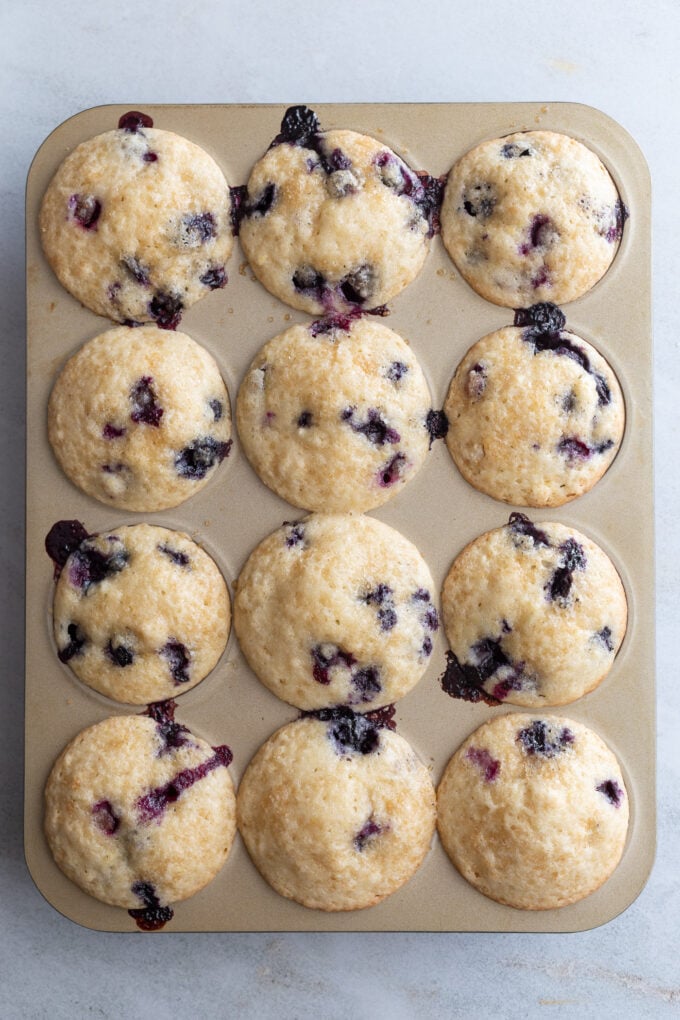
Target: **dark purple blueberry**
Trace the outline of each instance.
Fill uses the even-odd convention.
[[[100,202],[95,196],[75,194],[69,197],[68,205],[69,211],[73,219],[83,228],[89,230],[97,229],[97,222],[100,216],[102,207]]]
[[[111,639],[107,645],[105,650],[108,657],[114,664],[122,668],[133,664],[135,656],[133,650],[124,644],[114,645]]]
[[[377,154],[374,159],[374,163],[378,169],[379,176],[383,184],[398,195],[415,196],[420,184],[417,177],[403,161],[393,153],[389,151],[384,151]]]
[[[472,646],[471,653],[472,661],[461,663],[453,651],[448,652],[446,669],[440,680],[443,690],[451,696],[472,702],[483,701],[490,705],[497,704],[512,690],[520,688],[523,671],[523,663],[514,663],[506,654],[502,648],[500,638],[483,638]],[[492,695],[484,689],[484,684],[503,667],[511,668],[510,676],[504,676],[494,687]]]
[[[430,436],[430,440],[429,447],[431,448],[434,441],[438,439],[443,439],[447,435],[449,427],[449,422],[444,410],[429,409],[426,418],[426,427]]]
[[[129,111],[120,117],[118,124],[118,128],[130,133],[135,133],[144,128],[153,128],[153,119],[148,115],[138,111]]]
[[[528,241],[519,246],[519,254],[526,255],[539,248],[543,248],[549,245],[554,239],[556,235],[556,231],[549,217],[544,214],[535,214],[529,227]],[[535,283],[534,286],[539,286],[547,281],[543,280],[539,283]]]
[[[624,792],[616,780],[609,779],[604,781],[596,787],[597,792],[601,792],[614,807],[619,808],[624,798]]]
[[[297,426],[300,428],[308,428],[312,426],[313,422],[313,417],[312,412],[308,411],[302,411],[297,420]]]
[[[378,471],[377,476],[378,484],[382,487],[388,487],[396,483],[401,477],[406,467],[406,456],[402,453],[397,453]]]
[[[311,109],[303,105],[289,107],[282,120],[280,132],[272,142],[272,146],[284,143],[295,145],[305,148],[312,147],[321,129],[317,116]]]
[[[568,462],[583,461],[587,460],[594,454],[600,454],[605,452],[611,448],[614,444],[613,439],[608,439],[592,447],[582,440],[575,436],[563,436],[557,444],[557,452],[565,456]]]
[[[586,566],[586,557],[582,546],[571,538],[560,545],[559,550],[561,554],[560,564],[554,571],[544,589],[549,600],[564,604],[568,598],[572,587],[574,571],[583,571]]]
[[[58,658],[63,663],[67,663],[72,657],[80,655],[87,639],[76,623],[70,623],[67,628],[69,640],[68,644],[63,648],[58,650]]]
[[[357,701],[364,703],[371,703],[382,690],[382,684],[380,680],[380,672],[377,666],[367,666],[353,672],[351,676],[351,681],[353,688],[357,691],[358,698],[351,699],[354,704]]]
[[[612,632],[610,627],[606,626],[595,634],[595,638],[602,643],[606,650],[610,652],[614,651],[614,645],[612,639]]]
[[[224,412],[224,404],[218,399],[211,399],[208,405],[213,414],[214,421],[217,422],[222,419]]]
[[[324,276],[318,272],[312,266],[306,265],[297,269],[292,278],[292,282],[295,289],[299,292],[306,294],[316,301],[321,302],[325,291],[326,283]]]
[[[275,184],[270,182],[266,184],[261,193],[254,199],[248,199],[243,210],[242,218],[257,216],[262,217],[268,213],[277,199],[278,190]]]
[[[351,308],[347,312],[341,313],[335,313],[314,321],[309,326],[310,332],[313,337],[331,334],[339,330],[345,332],[349,332],[354,321],[362,316],[362,311],[358,308]]]
[[[566,356],[576,361],[593,378],[600,406],[608,405],[611,401],[611,392],[606,379],[592,368],[590,361],[585,351],[560,332],[561,328],[552,330],[540,324],[535,326],[531,325],[524,329],[522,340],[532,345],[535,354],[540,352],[549,351],[557,355]],[[563,315],[557,307],[548,303],[532,307],[537,308],[547,307],[555,310],[563,320]],[[518,312],[515,317],[515,325],[520,317]],[[555,322],[560,320],[556,317]]]
[[[422,191],[417,193],[414,201],[428,224],[427,237],[433,237],[440,230],[440,212],[446,181],[446,176],[435,178],[423,171],[417,171],[416,175],[419,180]]]
[[[143,714],[147,715],[155,721],[158,734],[162,742],[162,746],[159,752],[159,757],[178,748],[192,743],[190,739],[190,733],[186,727],[174,721],[174,714],[177,706],[173,698],[168,700],[149,704]]]
[[[428,225],[428,236],[432,237],[439,228],[439,215],[445,182],[445,178],[435,178],[424,171],[413,172],[400,158],[388,151],[383,151],[373,159],[383,184],[399,195],[404,195],[412,201],[418,210],[419,216],[425,219]]]
[[[570,462],[589,459],[593,452],[587,443],[574,436],[563,436],[557,444],[557,451],[562,455]]]
[[[95,824],[105,835],[110,836],[114,835],[120,826],[120,819],[114,812],[111,804],[108,800],[104,799],[93,805],[92,809],[92,813]]]
[[[566,414],[571,414],[577,406],[577,396],[574,390],[569,390],[562,398],[560,404],[562,411]]]
[[[349,424],[353,431],[364,436],[371,444],[381,446],[387,443],[392,444],[400,442],[400,434],[388,426],[377,409],[369,408],[365,422],[354,417],[356,408],[348,407],[341,414],[341,419]]]
[[[182,567],[187,567],[190,563],[190,558],[188,554],[173,548],[167,544],[157,544],[157,550],[168,557],[175,565]]]
[[[180,242],[183,246],[192,247],[198,247],[217,236],[217,226],[214,215],[209,211],[199,213],[185,214],[182,218],[180,224]]]
[[[482,701],[489,705],[498,705],[500,701],[487,693],[483,686],[484,680],[475,667],[468,664],[461,664],[456,655],[449,650],[446,654],[447,663],[446,668],[440,679],[441,687],[449,696],[474,703]]]
[[[545,532],[536,528],[527,515],[519,512],[514,512],[510,514],[508,526],[511,533],[516,536],[526,536],[531,538],[534,546],[538,546],[543,545],[550,548],[550,542]]]
[[[154,720],[156,723],[161,724],[174,721],[174,716],[177,706],[175,700],[171,698],[163,701],[149,703],[144,711],[140,715],[145,715]]]
[[[158,161],[158,154],[150,150],[148,150],[142,155],[142,159],[144,162],[151,163]]]
[[[537,289],[544,286],[552,286],[552,282],[550,276],[547,266],[543,265],[534,276],[530,280],[533,289]]]
[[[155,294],[148,307],[149,314],[160,329],[175,330],[179,324],[183,307],[183,302],[179,296],[161,292]]]
[[[394,718],[396,710],[394,704],[389,704],[379,708],[363,713],[364,718],[379,728],[385,728],[395,732],[396,724]]]
[[[161,929],[171,920],[174,915],[172,908],[168,906],[162,906],[156,895],[154,886],[149,882],[137,881],[132,885],[131,890],[145,905],[142,909],[135,908],[128,910],[128,914],[134,919],[141,930],[148,931],[155,931]]]
[[[469,747],[464,757],[471,762],[481,770],[485,782],[490,783],[496,779],[500,771],[501,765],[500,761],[492,757],[489,751],[485,748]]]
[[[78,548],[83,541],[90,537],[83,524],[77,520],[60,520],[54,524],[48,533],[45,540],[45,548],[48,555],[53,561],[55,565],[55,574],[57,575],[73,551]]]
[[[171,639],[160,650],[160,654],[168,663],[171,674],[176,684],[188,683],[190,679],[189,670],[191,660],[185,645],[181,643]]]
[[[106,423],[102,430],[102,436],[106,439],[111,440],[122,437],[126,431],[125,427],[120,428],[110,423]]]
[[[482,220],[488,219],[492,214],[497,201],[497,196],[494,186],[487,182],[466,187],[463,193],[462,207],[469,216]]]
[[[375,821],[372,814],[367,820],[355,837],[353,842],[355,850],[362,852],[368,842],[384,832],[384,828]]]
[[[284,522],[288,527],[289,529],[285,539],[285,543],[288,548],[291,548],[300,545],[305,546],[305,529],[303,524],[299,523],[294,523]]]
[[[427,603],[431,601],[431,596],[428,590],[423,588],[419,588],[413,593],[412,598],[414,601]]]
[[[212,290],[219,289],[226,286],[228,279],[224,266],[219,265],[215,266],[211,266],[199,277],[199,281],[205,286]]]
[[[386,377],[393,383],[398,383],[409,370],[408,366],[404,362],[395,361],[389,365],[385,373]]]
[[[209,436],[195,440],[176,455],[174,463],[177,473],[182,477],[194,480],[201,480],[215,464],[219,463],[228,456],[232,445],[231,439],[226,442],[221,442]]]
[[[191,744],[190,735],[188,729],[184,726],[173,721],[157,722],[157,731],[163,743],[159,756],[169,753],[181,747]]]
[[[614,223],[608,226],[606,230],[600,232],[607,242],[612,244],[617,243],[621,240],[625,221],[629,216],[629,212],[627,208],[619,198],[614,207]]]
[[[328,164],[332,172],[334,171],[351,169],[352,165],[351,160],[343,153],[341,149],[336,147],[327,158]]]
[[[97,548],[88,540],[83,541],[73,552],[69,561],[69,581],[75,587],[81,589],[84,596],[92,585],[100,582],[111,575],[122,571],[128,563],[129,555],[122,542],[115,536],[108,536],[108,541],[111,547],[111,551],[106,553]]]
[[[596,372],[590,372],[594,379],[598,398],[598,404],[601,406],[605,406],[611,403],[611,391],[604,376]]]
[[[428,657],[432,654],[433,648],[433,644],[431,638],[428,636],[426,636],[423,641],[421,648],[421,654]]]
[[[312,671],[314,680],[323,685],[327,685],[331,682],[330,669],[341,665],[348,669],[357,662],[352,654],[344,651],[331,643],[317,644],[310,651],[312,662]]]
[[[183,770],[162,786],[153,789],[138,798],[136,805],[139,821],[143,824],[160,819],[169,804],[176,802],[183,792],[202,779],[215,769],[219,767],[228,767],[233,757],[231,750],[225,745],[214,747],[212,756],[200,764]]]
[[[468,372],[466,384],[466,391],[471,400],[475,401],[480,399],[483,395],[485,391],[487,383],[487,375],[486,366],[480,363],[475,363]]]
[[[390,606],[381,608],[378,612],[378,618],[382,631],[390,631],[397,623],[397,615],[395,609]]]
[[[566,322],[566,317],[558,306],[550,302],[539,302],[525,309],[515,309],[514,326],[533,327],[535,332],[539,334],[557,334],[564,329]]]
[[[552,758],[563,751],[573,743],[575,738],[571,730],[564,726],[561,730],[552,724],[542,720],[534,720],[529,726],[518,731],[516,740],[522,745],[525,752],[530,756],[538,756],[546,758]]]
[[[530,157],[533,155],[532,150],[528,147],[521,146],[516,143],[505,143],[501,149],[501,156],[506,159],[512,159],[526,157]]]
[[[327,723],[327,735],[334,744],[336,753],[344,757],[353,752],[365,755],[374,752],[380,744],[379,725],[371,720],[367,715],[354,713],[350,708],[341,706],[319,710],[309,714]]]
[[[439,619],[437,609],[433,606],[429,606],[425,612],[421,617],[421,622],[425,628],[432,632],[436,632],[439,627]]]
[[[375,270],[370,264],[363,264],[345,276],[340,285],[340,291],[347,302],[351,304],[362,305],[375,291],[377,287],[377,278]]]
[[[153,387],[153,377],[145,376],[136,381],[130,391],[129,398],[132,404],[131,420],[136,423],[140,423],[156,427],[160,426],[160,421],[164,411],[156,402],[157,397]]]
[[[120,258],[120,263],[133,279],[141,286],[150,286],[149,268],[143,264],[135,257],[131,255],[125,254]]]
[[[381,607],[394,605],[394,601],[393,597],[395,593],[390,589],[388,584],[378,584],[372,589],[361,596],[361,601],[366,603],[367,606],[376,606]]]
[[[232,227],[232,235],[237,236],[239,232],[241,222],[245,214],[248,197],[247,185],[230,186],[230,215]]]

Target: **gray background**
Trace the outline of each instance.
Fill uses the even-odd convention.
[[[418,4],[395,2],[285,3],[118,0],[117,4],[3,0],[0,4],[0,100],[2,104],[0,290],[3,315],[0,409],[2,561],[0,731],[0,1017],[161,1016],[299,1017],[313,1012],[325,1018],[579,1016],[665,1017],[680,1013],[678,840],[680,836],[677,667],[674,649],[678,579],[676,401],[680,360],[677,324],[679,209],[677,194],[680,14],[679,0],[542,2]],[[24,183],[33,153],[53,128],[80,109],[104,103],[221,102],[346,102],[369,101],[576,101],[598,107],[621,123],[637,139],[651,167],[654,193],[655,354],[658,572],[659,825],[657,862],[644,893],[621,917],[592,932],[568,935],[166,935],[159,938],[86,932],[57,914],[32,886],[23,861],[22,826],[24,305],[23,228]]]

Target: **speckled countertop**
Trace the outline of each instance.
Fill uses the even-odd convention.
[[[554,4],[523,0],[511,5],[492,0],[480,9],[457,2],[435,9],[398,2],[348,0],[338,5],[248,2],[150,4],[149,0],[119,0],[117,5],[7,1],[0,12],[0,73],[4,143],[0,152],[3,345],[0,406],[3,477],[2,517],[2,684],[0,695],[0,1017],[156,1016],[326,1017],[591,1016],[661,1017],[680,1014],[680,882],[677,870],[680,706],[672,645],[680,589],[677,565],[680,549],[676,428],[680,349],[672,314],[677,291],[680,206],[676,199],[680,7],[675,0]],[[600,929],[572,935],[377,934],[169,935],[158,938],[88,932],[57,914],[38,894],[25,868],[22,841],[23,669],[23,531],[24,339],[23,197],[25,178],[34,152],[53,128],[79,110],[102,103],[345,102],[370,101],[573,101],[599,107],[637,139],[651,167],[654,199],[657,593],[659,822],[657,861],[645,890],[625,913]]]

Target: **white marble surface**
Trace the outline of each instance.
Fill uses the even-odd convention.
[[[119,0],[116,4],[6,0],[0,6],[0,96],[4,144],[0,147],[2,360],[0,383],[2,494],[0,752],[0,1017],[161,1016],[299,1017],[313,1012],[325,1018],[583,1016],[665,1017],[680,1013],[680,889],[676,853],[680,837],[680,709],[675,648],[679,577],[677,414],[680,355],[677,320],[680,220],[677,192],[680,13],[678,0],[630,2],[591,0],[424,4],[346,0],[336,5],[307,2],[159,2]],[[54,126],[83,108],[116,100],[143,108],[145,102],[337,102],[369,99],[385,101],[576,101],[596,106],[615,118],[638,140],[651,166],[654,191],[654,228],[658,575],[659,821],[657,861],[647,888],[623,915],[596,931],[569,935],[169,935],[156,938],[89,933],[57,915],[35,890],[25,868],[22,849],[23,401],[24,345],[23,191],[31,156]]]

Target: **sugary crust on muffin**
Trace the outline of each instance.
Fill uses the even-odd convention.
[[[441,224],[443,242],[462,276],[485,299],[507,307],[525,307],[543,300],[561,304],[574,300],[592,288],[607,271],[618,250],[626,213],[610,174],[595,153],[574,138],[550,131],[520,132],[484,142],[466,153],[450,171],[442,205]]]
[[[222,172],[209,153],[187,139],[168,131],[139,127],[134,132],[118,128],[85,141],[66,157],[52,180],[42,202],[39,224],[44,253],[62,285],[90,310],[118,322],[154,321],[173,329],[183,309],[226,282],[225,266],[233,247],[230,190]]]
[[[620,386],[611,368],[591,344],[567,330],[561,331],[553,348],[544,348],[531,330],[512,326],[487,335],[470,348],[456,370],[444,407],[449,424],[446,442],[453,459],[464,478],[477,489],[495,498],[519,506],[545,507],[561,505],[587,492],[603,475],[618,452],[624,431],[625,408]]]
[[[396,531],[376,519],[346,515],[316,515],[282,527],[262,541],[248,559],[237,582],[234,603],[234,625],[243,652],[256,675],[275,695],[302,709],[316,709],[339,704],[373,708],[394,702],[414,687],[427,667],[438,625],[431,573],[415,546]]]
[[[393,497],[421,466],[429,449],[428,414],[432,407],[428,386],[417,360],[405,340],[377,321],[362,319],[341,325],[325,323],[297,324],[267,343],[253,361],[239,389],[236,414],[238,432],[245,453],[261,479],[281,497],[297,507],[327,512],[362,511],[377,507]]]
[[[215,361],[207,351],[184,333],[170,333],[149,325],[133,329],[124,326],[111,329],[85,344],[66,363],[55,383],[48,405],[48,436],[58,462],[73,483],[98,501],[129,510],[150,512],[176,506],[202,489],[231,448],[231,419],[228,393]]]
[[[329,911],[361,909],[376,904],[410,879],[428,852],[435,827],[434,790],[428,772],[406,741],[395,733],[381,728],[375,749],[365,754],[342,747],[333,737],[333,723],[307,717],[283,727],[262,746],[249,765],[239,787],[237,812],[239,829],[257,869],[278,893],[311,908]]]
[[[451,758],[438,789],[438,829],[444,848],[461,874],[483,894],[507,905],[529,910],[550,909],[567,905],[589,895],[602,885],[618,865],[626,840],[629,812],[625,783],[614,755],[597,734],[575,721],[558,717],[512,714],[490,720],[471,735]]]
[[[191,897],[213,879],[225,862],[235,835],[235,796],[231,777],[224,766],[230,758],[226,748],[216,749],[179,726],[168,742],[168,731],[146,716],[111,717],[82,731],[62,752],[51,771],[45,790],[45,833],[56,863],[67,876],[89,894],[106,903],[139,910],[144,904],[134,886],[152,886],[160,903],[167,904]]]
[[[407,191],[413,194],[419,187],[417,177],[390,148],[370,137],[346,130],[334,130],[317,135],[324,161],[314,149],[283,143],[270,148],[253,168],[247,185],[251,213],[246,213],[240,228],[241,242],[253,272],[264,286],[288,305],[313,314],[343,310],[358,304],[370,308],[382,305],[403,290],[419,273],[428,251],[428,221]]]
[[[457,695],[473,700],[485,697],[528,707],[553,706],[569,703],[594,689],[609,672],[626,631],[627,603],[624,587],[612,561],[596,543],[574,529],[554,522],[533,524],[523,515],[514,514],[507,526],[485,533],[467,546],[453,562],[441,592],[444,627],[453,655],[443,686],[464,688]]]
[[[120,528],[87,538],[69,557],[58,579],[54,599],[54,634],[59,656],[84,683],[119,702],[145,704],[174,697],[192,688],[214,668],[226,644],[230,627],[230,602],[225,582],[213,559],[185,534],[144,523]]]

